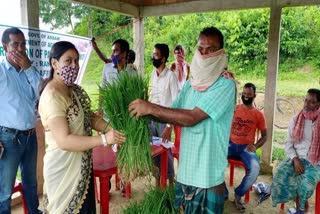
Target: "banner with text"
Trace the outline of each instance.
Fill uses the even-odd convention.
[[[31,61],[33,66],[34,66],[39,70],[41,75],[45,78],[49,76],[50,68],[49,57],[51,48],[54,43],[60,41],[68,41],[74,44],[79,52],[80,55],[79,58],[80,71],[76,82],[80,84],[84,74],[87,63],[89,59],[92,48],[90,43],[90,39],[88,38],[71,35],[65,34],[56,33],[32,28],[18,27],[24,34],[26,41],[27,50],[27,54]],[[3,47],[2,42],[0,45],[0,61],[6,57],[6,54]],[[1,38],[4,31],[9,28],[14,26],[2,25],[0,23],[0,32]]]

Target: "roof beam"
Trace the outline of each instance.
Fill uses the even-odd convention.
[[[318,5],[320,4],[320,0],[278,0],[278,5],[282,7],[299,6],[307,6]]]
[[[134,6],[134,5],[115,0],[66,0],[71,2],[85,5],[89,7],[93,7],[97,9],[101,9],[119,13],[124,15],[136,17],[139,17],[140,13],[139,11],[139,7]]]
[[[264,8],[270,8],[272,5],[272,0],[240,0],[242,1],[236,0],[197,0],[188,2],[158,5],[152,6],[146,6],[141,8],[141,16],[147,17],[148,16],[158,16],[173,15],[187,13],[210,12],[214,11],[233,10],[247,9]],[[292,6],[300,6],[315,5],[320,4],[320,0],[277,0],[277,5],[281,7]]]

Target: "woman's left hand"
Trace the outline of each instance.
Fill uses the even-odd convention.
[[[108,145],[109,144],[121,144],[126,141],[126,139],[125,135],[121,132],[114,129],[110,129],[105,135],[106,135]]]

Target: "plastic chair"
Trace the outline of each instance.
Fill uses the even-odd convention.
[[[315,207],[315,212],[316,214],[320,214],[320,183],[319,181],[316,188],[316,192]],[[283,212],[284,212],[285,204],[286,203],[281,203],[280,207],[280,211]]]
[[[182,127],[178,126],[174,126],[175,138],[174,143],[174,147],[172,148],[172,152],[174,159],[175,157],[178,161],[179,159],[180,143],[180,142]]]
[[[23,194],[22,183],[18,180],[16,180],[14,185],[13,192],[14,193],[19,192],[21,197],[22,204],[23,206],[24,214],[27,214],[28,212],[28,210],[26,206]]]
[[[105,148],[107,147],[101,146],[93,149],[93,163],[94,177],[99,179],[100,187],[100,200],[99,202],[98,190],[97,192],[96,181],[95,184],[95,194],[99,204],[100,201],[101,213],[106,214],[110,213],[109,212],[109,181],[112,175],[116,175],[116,189],[118,190],[120,189],[119,184],[119,179],[116,164],[116,154],[110,149]],[[131,186],[129,182],[126,185],[126,189],[125,194],[126,198],[130,198],[131,194]]]
[[[244,164],[241,160],[237,160],[229,158],[227,159],[230,166],[230,172],[229,185],[232,186],[233,186],[234,180],[234,170],[235,166],[242,167],[244,168],[246,173],[247,173],[247,170]],[[245,194],[245,202],[248,203],[250,199],[250,192],[252,189],[252,187],[250,187],[250,188]]]

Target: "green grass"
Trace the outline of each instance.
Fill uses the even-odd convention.
[[[280,161],[286,158],[286,154],[284,148],[280,148],[280,147],[273,146],[272,159],[272,161],[276,160],[280,160]]]
[[[273,142],[277,144],[281,144],[281,145],[285,144],[286,139],[287,135],[287,131],[279,131],[275,130],[274,133],[273,138]]]
[[[292,76],[292,79],[278,79],[277,86],[277,96],[295,97],[299,97],[304,96],[309,88],[319,88],[319,78],[317,78],[313,75],[308,76],[310,77],[304,77],[308,74],[299,75],[289,74],[287,75]],[[240,83],[238,90],[241,91],[243,86],[245,83],[250,82],[254,83],[257,87],[257,92],[265,92],[265,82],[266,82],[264,78],[256,78],[253,76],[242,76],[241,79],[237,79]]]
[[[21,173],[20,168],[18,168],[17,175],[16,174],[16,179],[20,180],[21,182]]]
[[[273,146],[272,159],[272,161],[277,160],[281,161],[282,160],[286,158],[286,154],[284,148],[276,146]],[[261,149],[259,148],[256,152],[260,160],[261,160]]]
[[[135,202],[137,201],[130,202],[129,206],[125,208],[122,212],[124,214],[130,214],[151,213],[173,214],[174,214],[180,213],[179,210],[174,209],[174,205],[173,205],[175,194],[175,187],[173,186],[169,186],[164,190],[162,190],[158,188],[152,187],[151,188],[149,192],[145,193],[144,199],[140,202]]]

